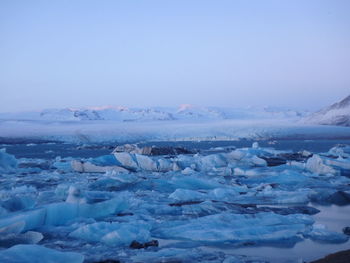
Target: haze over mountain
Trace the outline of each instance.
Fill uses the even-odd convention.
[[[235,119],[239,120],[250,119],[299,119],[306,116],[307,112],[281,108],[271,107],[258,107],[236,108],[210,107],[201,107],[188,104],[181,104],[178,108],[172,107],[131,108],[119,106],[90,107],[82,108],[45,109],[41,111],[33,112],[5,113],[0,113],[0,119],[7,120],[34,120],[57,121],[101,121],[105,120],[125,122],[136,121],[166,121],[185,120],[189,121],[208,120],[216,120]]]
[[[328,125],[345,126],[349,127],[350,125],[350,95],[340,101],[322,109],[321,110],[314,113],[307,118],[306,117],[306,122],[314,124]]]

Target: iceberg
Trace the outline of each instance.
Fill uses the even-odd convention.
[[[0,228],[9,226],[15,223],[24,222],[24,226],[22,230],[23,231],[33,230],[45,225],[50,226],[58,226],[67,224],[68,222],[77,218],[101,218],[116,213],[118,213],[128,208],[129,204],[127,198],[127,193],[122,193],[118,196],[109,200],[93,204],[81,203],[70,203],[66,202],[54,203],[32,210],[23,212],[11,213],[0,218]]]
[[[311,232],[305,234],[305,236],[306,236],[313,240],[321,242],[334,243],[343,243],[348,241],[350,237],[344,234],[329,230],[323,225],[319,224],[314,224],[312,229]]]
[[[336,170],[329,166],[324,163],[324,160],[318,155],[316,154],[309,158],[306,163],[305,168],[311,172],[322,175],[326,175],[330,174],[332,175],[336,174]]]
[[[0,247],[8,247],[19,244],[36,244],[42,240],[43,239],[43,235],[41,233],[32,231],[28,231],[28,232],[21,234],[12,234],[4,235],[0,236]]]
[[[112,223],[104,222],[100,222],[82,226],[68,235],[72,237],[85,240],[89,242],[101,242],[111,246],[129,246],[131,242],[135,240],[139,242],[144,242],[149,241],[150,237],[150,225],[140,221],[136,222],[126,223],[110,222]]]
[[[74,171],[82,173],[104,173],[108,171],[124,172],[128,172],[128,170],[122,167],[114,165],[110,166],[99,166],[89,162],[84,162],[76,160],[72,160],[71,162],[71,166]]]
[[[4,173],[9,172],[14,172],[18,165],[18,161],[17,160],[13,155],[6,153],[6,149],[5,148],[1,148],[3,149],[0,149],[0,172]]]
[[[7,200],[0,202],[0,205],[8,211],[12,212],[21,210],[25,209],[29,209],[34,207],[36,203],[36,200],[33,198],[29,196],[13,196]]]
[[[82,263],[84,260],[84,256],[78,253],[72,252],[63,252],[37,245],[16,245],[12,247],[5,250],[0,251],[0,262],[23,263],[43,263],[41,262],[50,263]]]
[[[120,164],[120,166],[129,170],[131,170],[135,171],[138,169],[138,165],[136,159],[135,154],[131,154],[126,152],[115,152],[114,155],[116,159]]]
[[[269,213],[246,214],[238,214],[224,213],[206,216],[185,221],[167,222],[163,223],[152,231],[152,235],[159,238],[184,240],[206,244],[219,243],[229,242],[235,245],[273,243],[287,242],[300,240],[299,235],[307,232],[314,221],[310,216],[297,214],[284,216],[268,212]]]

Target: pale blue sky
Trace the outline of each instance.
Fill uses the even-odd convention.
[[[243,107],[250,105],[261,106],[266,105],[313,109],[324,106],[350,94],[350,0],[244,0],[240,1],[230,0],[161,0],[157,1],[115,0],[52,0],[48,1],[26,0],[0,0],[0,111],[28,110],[46,108],[110,105],[143,106],[175,106],[185,102],[198,105]]]

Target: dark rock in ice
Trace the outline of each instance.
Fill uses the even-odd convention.
[[[128,212],[124,213],[119,213],[116,215],[120,217],[127,216],[133,216],[134,214],[130,212],[126,213]]]
[[[296,153],[283,153],[278,155],[278,157],[280,157],[290,161],[296,161],[301,162],[299,161],[304,161],[309,158],[312,157],[313,154],[309,153],[310,154],[306,154],[302,152],[298,152]]]
[[[122,263],[118,260],[110,259],[106,259],[104,260],[93,262],[94,263]]]
[[[180,147],[153,147],[152,146],[150,155],[171,155],[188,154],[193,154],[193,152],[187,149]]]
[[[181,207],[182,206],[188,205],[199,204],[203,202],[204,201],[185,201],[187,202],[172,203],[169,204],[169,206]]]
[[[271,157],[261,156],[260,158],[264,159],[267,163],[267,167],[268,165],[269,167],[282,165],[287,163],[286,159],[279,157]]]
[[[75,148],[78,150],[112,150],[116,147],[109,145],[103,145],[87,144],[82,144],[84,145],[80,145]]]
[[[312,215],[316,214],[320,212],[321,211],[313,207],[307,206],[296,206],[294,207],[279,208],[277,207],[260,207],[257,209],[259,213],[260,212],[273,212],[277,214],[283,215],[296,214],[303,214]]]
[[[343,229],[343,233],[347,235],[350,235],[350,227],[344,227]]]
[[[309,262],[312,263],[348,263],[350,258],[350,250],[344,250],[346,251],[342,251],[332,254],[328,255],[325,257],[321,259],[315,261]]]
[[[21,163],[17,166],[20,168],[38,168],[44,170],[50,170],[52,166],[50,161],[42,161],[40,162],[27,162]]]
[[[129,247],[133,249],[140,249],[149,247],[153,246],[151,247],[158,247],[159,245],[159,244],[158,240],[152,240],[148,242],[142,243],[139,242],[134,240],[134,242],[133,240]]]
[[[124,144],[126,145],[117,146],[112,153],[125,152],[137,154],[146,155],[156,156],[161,155],[170,155],[189,154],[193,154],[193,152],[189,150],[182,147],[166,147],[148,146],[140,147],[136,144]]]
[[[287,161],[295,161],[302,162],[306,160],[312,156],[312,154],[307,152],[298,152],[294,153],[284,153],[278,154],[275,156],[260,156],[258,157],[263,159],[267,162],[267,166],[271,166],[269,167],[275,166],[282,165],[287,163]]]

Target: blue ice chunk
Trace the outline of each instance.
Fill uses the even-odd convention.
[[[79,204],[77,203],[71,203],[62,202],[58,203],[53,203],[46,206],[46,215],[44,224],[47,225],[51,225],[55,226],[62,225],[66,224],[68,221],[72,220],[77,217],[78,217],[78,210]]]
[[[89,189],[94,190],[98,190],[113,191],[120,190],[138,182],[139,178],[133,174],[123,173],[119,173],[113,176],[103,176],[94,182],[93,182],[89,185]],[[108,175],[108,171],[107,174]]]
[[[5,148],[1,148],[3,149],[0,149],[0,172],[12,172],[17,168],[18,164],[18,162],[14,155],[13,155],[6,153],[6,149]]]
[[[258,184],[262,183],[282,185],[283,189],[296,190],[301,188],[322,187],[327,187],[331,188],[333,186],[328,182],[315,178],[309,177],[299,172],[291,170],[285,170],[278,173],[273,173],[246,178],[239,179],[239,182],[246,184]]]
[[[25,231],[35,229],[43,225],[45,221],[46,211],[45,207],[33,210],[24,212],[19,212],[11,213],[0,219],[0,228],[9,226],[15,223],[22,222],[24,222],[24,226],[22,230],[23,231]]]
[[[307,232],[314,221],[310,216],[298,214],[288,215],[280,215],[273,213],[241,214],[220,213],[222,214],[211,215],[184,221],[165,222],[152,231],[152,235],[159,238],[185,240],[204,243],[217,243],[228,242],[239,245],[246,243],[276,243],[293,240],[299,240],[299,235]]]
[[[129,207],[129,201],[127,193],[123,194],[120,194],[120,196],[106,201],[93,204],[83,204],[79,206],[79,216],[82,217],[89,217],[98,219],[109,215],[119,213],[125,210]]]
[[[192,190],[201,189],[214,189],[220,187],[225,187],[225,186],[217,182],[218,181],[208,179],[191,176],[184,176],[178,177],[180,176],[176,176],[171,179],[171,183],[173,183],[174,184],[176,188],[188,189]]]
[[[158,171],[158,165],[157,161],[154,160],[148,156],[139,154],[135,154],[134,157],[138,165],[139,169],[147,171]]]
[[[56,158],[53,164],[52,165],[59,170],[67,172],[71,172],[72,170],[71,161],[74,159],[70,157],[62,159],[60,157],[56,157]]]
[[[150,237],[150,232],[151,226],[143,221],[134,221],[130,223],[121,223],[115,222],[111,223],[105,222],[101,222],[85,225],[72,232],[69,236],[72,237],[85,240],[89,242],[101,242],[111,246],[128,246],[134,240],[141,242],[145,242],[149,241]]]
[[[0,262],[23,263],[40,263],[45,262],[50,263],[48,262],[57,263],[82,263],[84,260],[84,256],[80,254],[72,252],[62,252],[52,249],[47,248],[43,246],[37,245],[17,245],[8,249],[0,251]]]
[[[200,158],[199,163],[200,170],[206,171],[214,168],[223,167],[227,166],[227,161],[224,155],[222,154],[213,154],[205,156],[204,156]]]
[[[14,245],[21,244],[35,244],[42,240],[43,239],[43,235],[41,233],[32,231],[28,231],[28,232],[21,234],[10,234],[4,235],[0,232],[1,233],[0,238],[0,247],[10,247]]]
[[[316,174],[323,175],[333,175],[337,174],[337,171],[332,167],[326,163],[326,158],[320,156],[316,154],[315,154],[307,160],[305,166],[306,169],[311,172]]]
[[[341,146],[339,145],[330,149],[326,154],[329,155],[337,157],[348,158],[350,158],[350,146],[344,146],[346,145]]]
[[[118,165],[123,167],[127,169],[136,170],[139,168],[137,162],[135,155],[136,154],[132,154],[125,152],[117,152],[113,154],[115,158],[119,164]]]
[[[184,189],[176,189],[173,193],[169,195],[169,198],[177,200],[186,201],[195,201],[208,199],[208,195],[206,193],[202,193],[194,190]]]
[[[350,237],[344,234],[329,230],[324,226],[319,224],[315,224],[312,229],[313,230],[304,236],[308,237],[313,240],[326,243],[343,243],[348,241]]]
[[[90,158],[89,161],[90,162],[96,165],[101,166],[120,166],[121,164],[115,157],[113,154],[108,154],[110,155],[105,155],[98,157],[94,158]]]
[[[65,225],[70,221],[80,217],[83,218],[101,218],[113,214],[118,213],[128,208],[129,204],[127,197],[127,193],[123,193],[118,197],[105,201],[93,204],[65,203],[67,202],[53,203],[37,209],[20,213],[19,212],[11,213],[0,219],[0,228],[5,227],[18,222],[24,222],[25,224],[23,231],[36,229],[44,225],[53,226]]]
[[[29,209],[34,207],[36,203],[36,202],[32,197],[28,196],[15,196],[11,198],[0,203],[2,207],[6,208],[7,210],[11,212],[18,211],[24,209]]]
[[[19,221],[21,222],[16,222],[7,226],[1,227],[0,228],[0,235],[3,236],[10,234],[17,234],[21,233],[25,226],[25,222],[23,221]]]
[[[101,218],[107,216],[111,214],[118,213],[128,208],[128,203],[127,199],[123,197],[115,198],[109,200],[93,204],[66,203],[66,202],[50,204],[46,206],[46,213],[45,224],[58,226],[59,225],[63,225],[72,220],[79,217],[86,218]]]

